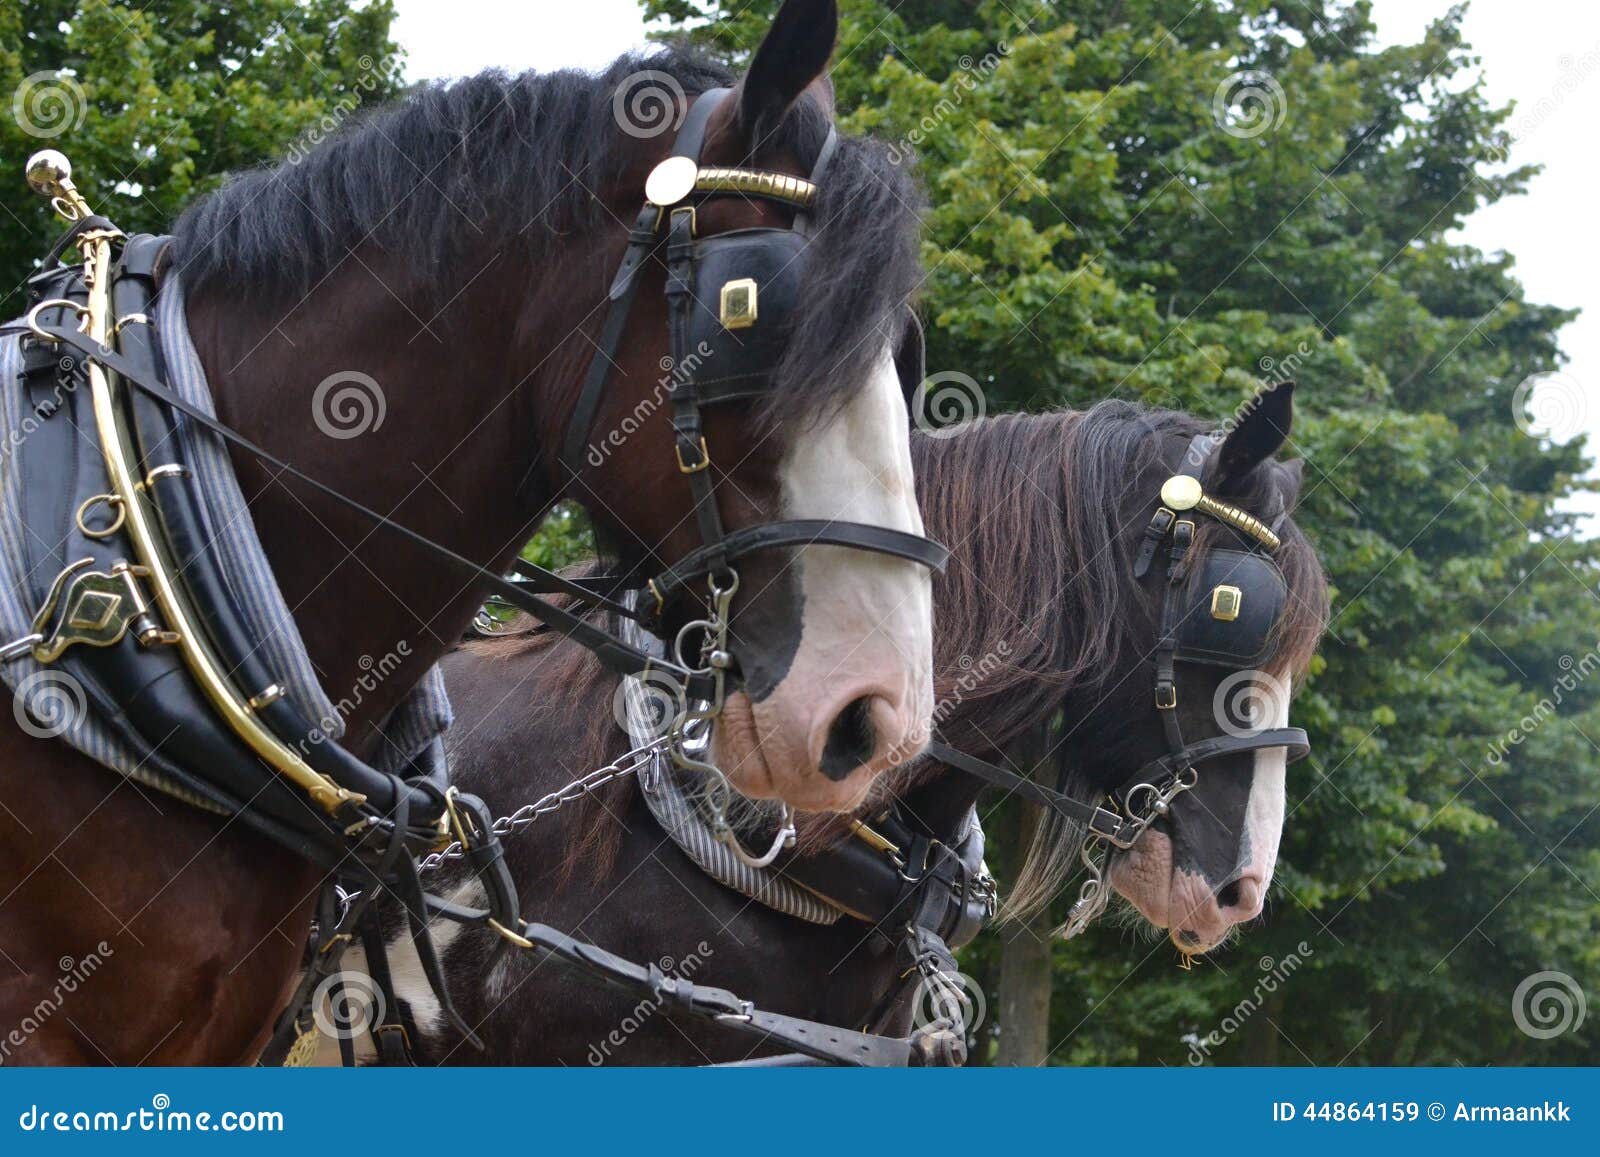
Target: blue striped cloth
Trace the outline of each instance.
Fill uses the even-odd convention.
[[[333,740],[342,737],[345,726],[332,697],[322,687],[259,540],[222,439],[180,418],[180,435],[200,493],[205,530],[250,636],[289,700]],[[28,634],[36,608],[28,604],[25,544],[30,533],[57,539],[66,528],[25,526],[19,499],[20,465],[15,451],[39,420],[31,413],[20,385],[22,362],[20,335],[0,338],[0,645]],[[66,708],[64,715],[42,718],[66,742],[107,767],[152,786],[170,790],[163,777],[140,765],[138,757],[100,720],[70,704],[71,688],[62,688],[61,677],[26,657],[0,667],[0,678],[13,692],[20,721],[25,695],[31,707]],[[401,772],[420,751],[439,743],[453,718],[440,671],[434,667],[386,721],[381,754],[373,761],[380,770]],[[167,366],[168,384],[184,399],[210,415],[215,413],[208,385],[187,328],[181,286],[175,276],[164,285],[157,301],[155,320]],[[53,682],[55,703],[26,693],[44,689]]]

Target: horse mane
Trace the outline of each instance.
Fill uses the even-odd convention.
[[[176,265],[192,294],[223,290],[235,298],[286,309],[302,299],[349,258],[365,249],[416,275],[416,290],[442,306],[479,272],[487,251],[520,253],[534,269],[577,240],[621,233],[617,207],[606,203],[639,157],[641,142],[618,127],[613,98],[627,78],[647,70],[667,75],[689,97],[734,81],[728,70],[682,46],[668,46],[624,55],[602,72],[507,73],[494,69],[469,78],[424,83],[398,100],[352,116],[326,139],[275,166],[240,173],[186,209],[174,228]],[[764,417],[773,423],[812,413],[853,395],[873,367],[870,353],[900,332],[906,308],[922,278],[918,241],[923,200],[914,179],[878,140],[842,138],[819,191],[801,308]],[[809,167],[820,154],[831,120],[814,99],[799,100],[747,163],[786,152]],[[611,275],[610,268],[596,272],[598,290]]]
[[[925,525],[950,540],[959,558],[934,580],[938,623],[935,665],[936,725],[951,744],[973,753],[1005,749],[1051,719],[1071,691],[1099,689],[1153,650],[1153,612],[1142,589],[1132,578],[1133,557],[1158,487],[1183,444],[1208,426],[1189,414],[1112,400],[1081,411],[1005,415],[970,425],[952,437],[913,437],[913,454]],[[1279,622],[1270,674],[1293,680],[1304,676],[1327,622],[1327,582],[1316,553],[1296,524],[1285,518],[1274,558],[1284,575],[1290,598]],[[1020,918],[1050,902],[1076,867],[1076,827],[1050,811],[1040,821],[1006,909],[1009,918]],[[1251,511],[1269,511],[1277,498],[1275,472],[1262,469],[1227,499]],[[1192,558],[1229,539],[1231,531],[1207,518],[1198,527]],[[903,792],[933,773],[925,764],[911,766],[884,789]],[[1093,793],[1066,767],[1066,789]],[[961,557],[983,560],[979,565],[961,565]]]

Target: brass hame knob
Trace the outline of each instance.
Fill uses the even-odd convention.
[[[65,190],[72,188],[72,166],[67,157],[59,151],[47,148],[32,155],[26,164],[26,178],[29,185],[34,191],[44,196],[57,197],[62,195]]]

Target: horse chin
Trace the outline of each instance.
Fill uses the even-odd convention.
[[[739,792],[752,799],[779,799],[804,812],[849,812],[860,804],[870,786],[872,776],[853,775],[843,782],[833,782],[822,775],[806,751],[785,738],[786,728],[764,726],[759,707],[744,692],[729,693],[713,732],[712,759]]]
[[[1172,843],[1167,834],[1154,828],[1147,830],[1131,848],[1113,858],[1107,878],[1114,890],[1122,896],[1155,928],[1166,930],[1173,945],[1186,955],[1199,955],[1214,949],[1226,939],[1234,922],[1227,919],[1215,900],[1211,886],[1202,875],[1174,868]]]

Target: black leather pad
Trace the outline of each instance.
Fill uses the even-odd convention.
[[[694,296],[688,321],[688,350],[699,360],[691,375],[704,402],[759,395],[769,388],[772,373],[785,351],[791,320],[799,304],[806,259],[806,239],[791,230],[754,229],[729,232],[695,242]],[[746,279],[756,282],[756,321],[745,328],[727,329],[720,316],[723,286]]]
[[[1177,658],[1181,661],[1221,665],[1239,669],[1253,669],[1268,661],[1275,647],[1274,629],[1284,609],[1287,597],[1286,583],[1276,563],[1255,552],[1213,548],[1193,570],[1181,594]],[[1230,619],[1213,612],[1229,613],[1231,602],[1236,602],[1236,617]],[[1234,589],[1217,595],[1222,586]]]

